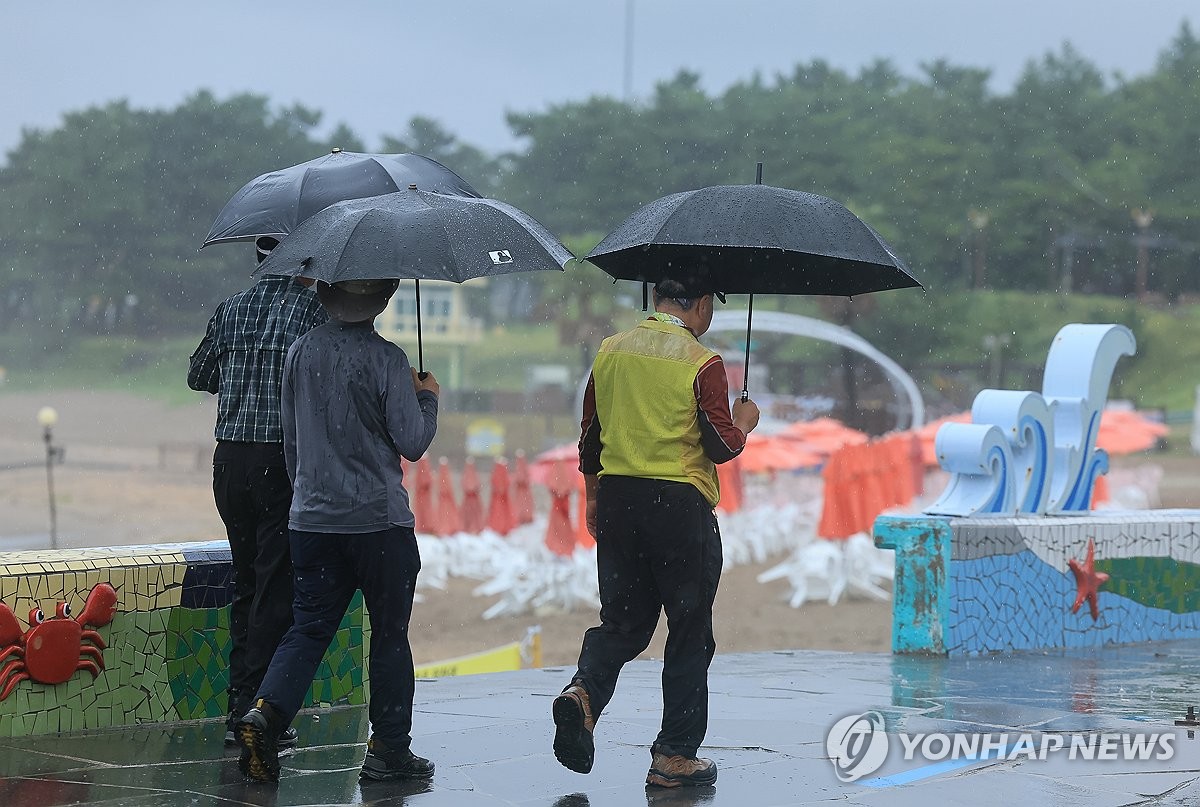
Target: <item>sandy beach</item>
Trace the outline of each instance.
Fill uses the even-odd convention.
[[[46,404],[60,413],[53,440],[66,448],[65,462],[54,467],[59,547],[215,541],[225,536],[212,501],[210,465],[215,399],[198,395],[194,402],[174,406],[118,392],[72,391],[61,393],[0,393],[0,551],[49,546],[49,518],[44,444],[35,413]],[[797,609],[787,605],[790,587],[785,581],[758,582],[757,575],[781,561],[782,557],[725,570],[716,605],[717,652],[784,650],[803,648],[886,652],[890,647],[890,602],[845,598],[838,603],[810,602]],[[573,664],[583,630],[596,623],[595,611],[501,616],[486,620],[481,616],[500,596],[475,596],[473,592],[483,581],[451,578],[443,591],[425,588],[413,614],[412,637],[417,663],[433,662],[521,639],[529,627],[540,625],[546,666]],[[1114,460],[1114,470],[1150,463],[1163,467],[1160,507],[1200,506],[1200,461],[1185,456],[1139,455]],[[666,626],[661,626],[646,656],[661,657]]]

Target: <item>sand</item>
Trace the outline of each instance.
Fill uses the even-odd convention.
[[[0,393],[0,551],[49,547],[49,512],[44,438],[35,416],[44,404],[59,411],[53,443],[65,447],[65,462],[53,468],[59,547],[169,543],[223,539],[225,533],[212,501],[210,466],[215,400],[199,394],[193,402],[173,406],[124,393],[78,390],[49,393]],[[718,652],[820,649],[887,652],[890,648],[891,603],[846,598],[837,604],[809,603],[794,609],[785,602],[791,590],[785,581],[758,583],[756,576],[784,558],[730,569],[723,575],[715,611]],[[480,615],[500,597],[473,596],[472,592],[482,581],[452,579],[444,591],[425,589],[414,610],[411,636],[417,663],[427,663],[477,651],[522,638],[530,626],[540,625],[545,666],[565,666],[574,663],[583,631],[597,622],[595,611],[500,617],[485,621]],[[1164,466],[1161,505],[1169,508],[1200,506],[1200,462],[1190,457],[1143,455],[1113,463],[1126,468],[1150,462]],[[666,626],[662,625],[645,656],[661,658]]]

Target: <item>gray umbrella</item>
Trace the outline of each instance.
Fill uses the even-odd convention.
[[[336,203],[305,220],[257,268],[254,275],[297,275],[331,283],[348,280],[385,279],[416,279],[419,366],[423,369],[420,323],[420,280],[466,281],[474,278],[532,271],[560,271],[573,256],[548,230],[524,212],[498,200],[428,193],[411,186],[405,191]]]
[[[202,245],[248,240],[264,235],[282,239],[313,214],[337,202],[380,195],[402,190],[412,184],[423,190],[446,194],[479,197],[479,193],[455,172],[435,160],[416,153],[380,154],[350,152],[334,149],[330,154],[280,170],[263,174],[250,181],[234,194],[218,215]]]

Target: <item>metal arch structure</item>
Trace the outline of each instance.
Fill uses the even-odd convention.
[[[896,428],[902,430],[919,428],[925,424],[925,408],[923,399],[915,382],[899,365],[864,339],[848,329],[820,320],[805,316],[773,311],[760,311],[755,314],[754,327],[759,330],[811,338],[832,343],[854,351],[875,362],[882,368],[897,398],[902,404]],[[732,331],[745,333],[747,310],[735,310],[715,311],[709,330],[721,332]],[[580,412],[588,377],[585,373],[576,392],[575,410]],[[906,415],[910,422],[904,423]]]
[[[925,408],[923,399],[915,382],[896,362],[858,335],[847,329],[815,318],[775,311],[755,311],[753,324],[754,330],[806,337],[828,342],[855,351],[879,365],[884,372],[897,398],[902,404],[896,428],[902,430],[920,428],[925,422]],[[726,309],[714,313],[709,332],[745,332],[747,311]]]

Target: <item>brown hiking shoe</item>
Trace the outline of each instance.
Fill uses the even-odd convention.
[[[278,714],[272,706],[260,698],[255,707],[249,710],[235,725],[235,735],[242,748],[238,764],[240,772],[248,778],[260,782],[278,782],[280,773],[279,750],[278,740],[284,727]]]
[[[647,774],[646,784],[659,787],[674,788],[682,786],[706,786],[714,784],[717,778],[717,765],[712,760],[678,755],[672,756],[652,751],[652,765]]]
[[[588,694],[581,682],[575,680],[553,701],[552,713],[556,728],[556,732],[553,745],[555,756],[562,765],[573,771],[586,774],[592,769],[594,758],[594,743],[593,734],[595,723]]]

